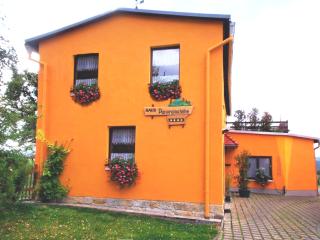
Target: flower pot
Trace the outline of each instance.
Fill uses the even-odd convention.
[[[240,197],[249,198],[250,196],[250,191],[248,190],[239,190],[239,195]]]

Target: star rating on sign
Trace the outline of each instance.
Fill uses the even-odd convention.
[[[168,124],[169,126],[174,125],[183,125],[185,124],[185,120],[186,116],[168,116],[167,118]]]

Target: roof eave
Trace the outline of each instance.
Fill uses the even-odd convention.
[[[230,15],[216,14],[193,13],[183,12],[161,11],[156,10],[136,9],[124,8],[120,8],[113,11],[100,14],[95,16],[75,23],[55,30],[50,32],[33,37],[25,40],[25,46],[31,48],[36,51],[40,50],[39,49],[39,42],[56,36],[60,34],[68,32],[75,29],[101,20],[112,16],[116,14],[127,13],[133,14],[148,15],[158,16],[173,17],[195,18],[199,19],[212,20],[217,20],[225,22],[230,22]]]

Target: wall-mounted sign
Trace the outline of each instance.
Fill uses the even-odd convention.
[[[146,107],[144,108],[144,112],[145,116],[155,117],[156,116],[167,116],[167,121],[169,126],[178,125],[184,125],[185,123],[186,118],[192,113],[193,107],[194,106],[178,106],[172,107],[168,106],[170,107]]]

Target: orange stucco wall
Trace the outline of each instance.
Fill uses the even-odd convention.
[[[238,149],[226,149],[226,165],[231,164],[231,166],[226,166],[226,173],[235,176],[239,173],[238,172],[235,159],[236,155],[245,150],[249,151],[250,155],[255,156],[268,156],[272,157],[272,172],[273,180],[263,188],[260,185],[253,181],[249,182],[249,188],[254,189],[275,189],[281,192],[285,186],[286,191],[317,191],[315,159],[313,145],[313,140],[309,139],[291,136],[267,135],[239,133],[231,132],[227,134],[239,144]],[[237,183],[235,179],[233,179],[232,187],[237,187]]]
[[[44,110],[46,138],[52,141],[64,142],[73,139],[71,146],[72,151],[66,161],[62,181],[70,187],[70,196],[86,196],[137,199],[170,200],[175,201],[204,202],[204,105],[206,53],[208,48],[222,41],[223,37],[223,28],[222,23],[215,21],[194,20],[120,14],[41,42],[39,48],[41,60],[47,63],[47,83],[43,83],[45,78],[43,70],[40,74],[39,93],[40,109],[43,102],[42,94],[45,84],[47,90]],[[183,97],[191,101],[194,108],[192,115],[188,117],[185,127],[174,127],[168,128],[165,117],[156,117],[152,119],[144,116],[143,108],[147,106],[166,106],[168,102],[154,102],[147,91],[150,80],[150,47],[180,45],[180,81]],[[210,203],[222,205],[224,193],[224,157],[222,128],[225,111],[223,107],[223,76],[222,47],[211,53],[211,125],[210,173]],[[139,169],[140,175],[136,185],[127,189],[121,189],[109,181],[109,173],[105,172],[104,167],[108,154],[109,128],[113,126],[136,126],[136,141],[135,158]],[[69,91],[73,84],[74,54],[99,53],[99,70],[98,83],[101,93],[101,99],[88,106],[80,106],[71,99]],[[37,162],[41,164],[38,142],[37,155]],[[40,117],[37,129],[43,129]]]

